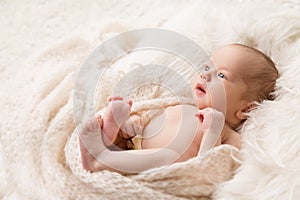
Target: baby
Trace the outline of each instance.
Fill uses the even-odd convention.
[[[185,161],[206,151],[211,147],[223,144],[230,144],[240,149],[241,139],[236,131],[248,117],[248,113],[257,106],[257,102],[261,102],[266,99],[273,100],[273,93],[278,73],[272,60],[256,49],[238,44],[231,44],[218,49],[211,57],[212,62],[204,66],[204,72],[199,74],[194,80],[192,88],[196,106],[188,105],[179,105],[167,107],[162,114],[152,120],[148,125],[144,127],[141,119],[137,116],[129,117],[132,100],[125,102],[122,97],[110,97],[106,111],[103,117],[99,115],[85,124],[80,132],[80,147],[83,167],[87,170],[94,172],[107,169],[121,173],[138,173],[145,170],[177,162]],[[127,137],[137,135],[143,138],[135,146],[135,150],[111,151],[107,147],[114,143],[119,135]]]

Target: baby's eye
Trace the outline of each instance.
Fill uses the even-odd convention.
[[[220,73],[222,72],[218,73],[218,76],[223,79],[226,79],[226,76],[222,73]]]
[[[210,67],[209,66],[205,66],[204,69],[204,71],[209,71]]]

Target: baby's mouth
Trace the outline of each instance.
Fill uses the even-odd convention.
[[[196,88],[197,92],[201,94],[206,94],[206,92],[205,88],[201,83],[197,83]]]

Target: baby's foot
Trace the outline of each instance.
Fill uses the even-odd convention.
[[[84,169],[89,170],[94,170],[94,165],[96,162],[95,158],[105,147],[102,142],[101,136],[100,133],[101,124],[100,124],[98,119],[97,118],[93,118],[84,124],[79,134],[80,142],[80,148],[83,167]]]
[[[126,102],[124,101],[122,97],[117,96],[115,97],[109,97],[108,100],[109,102],[105,113],[102,120],[103,124],[102,128],[103,132],[103,140],[105,145],[108,146],[112,144],[116,139],[121,126],[129,117],[130,115],[130,109],[132,105],[132,101],[130,100]]]
[[[143,133],[144,124],[142,119],[140,116],[136,115],[132,115],[128,120],[123,123],[121,127],[121,131],[119,132],[119,136],[122,138],[127,139],[131,138],[137,135],[142,135]]]

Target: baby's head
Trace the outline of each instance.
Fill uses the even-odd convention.
[[[278,72],[272,60],[261,52],[253,48],[238,44],[230,44],[219,49],[211,56],[211,62],[204,66],[204,72],[197,76],[194,83],[195,95],[196,100],[200,109],[207,107],[212,107],[227,113],[225,117],[227,124],[236,129],[248,116],[247,113],[257,105],[257,102],[261,102],[264,100],[273,100],[274,98],[272,93],[274,90],[276,81],[278,77]],[[223,106],[226,110],[221,110]]]

